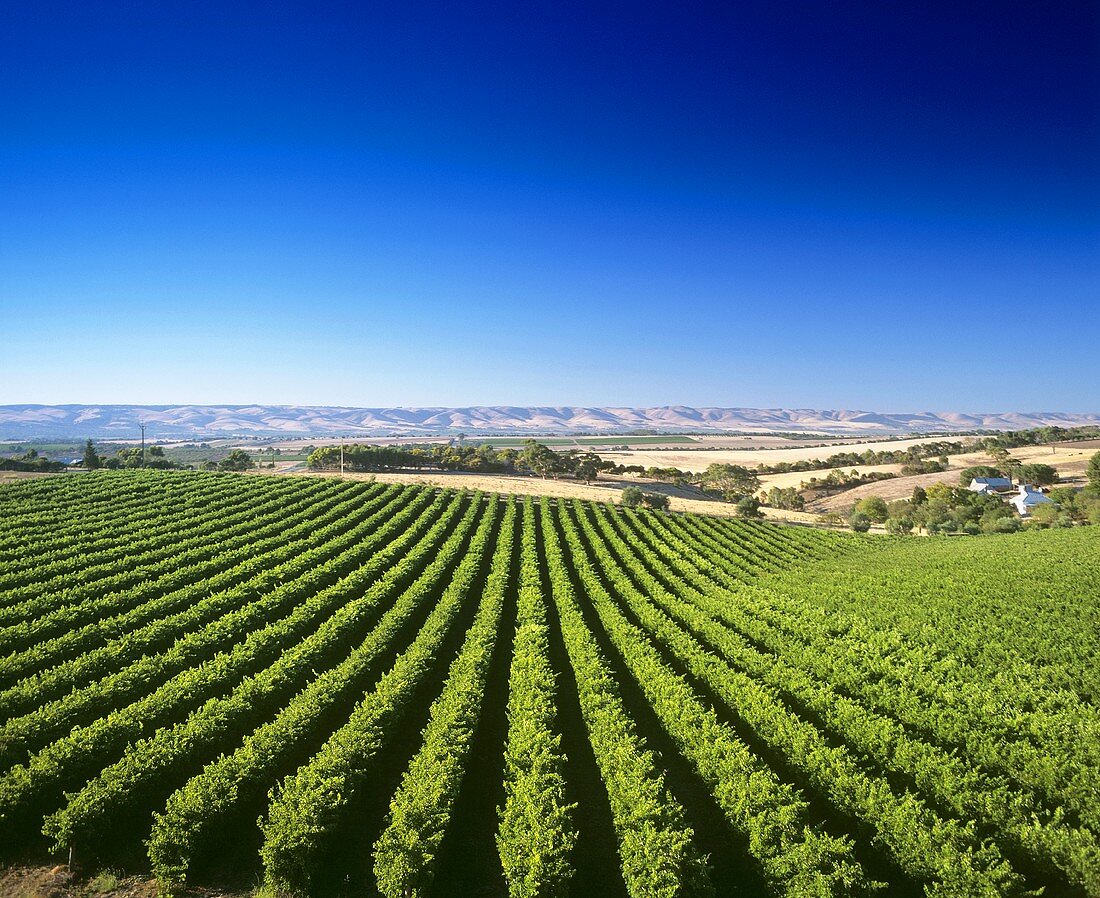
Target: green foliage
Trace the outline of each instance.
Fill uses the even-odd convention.
[[[745,496],[735,502],[735,512],[739,518],[748,519],[758,519],[763,517],[763,513],[760,510],[760,503],[756,498],[749,496]]]
[[[719,494],[728,501],[736,501],[744,497],[753,495],[761,486],[757,475],[744,466],[725,463],[711,463],[701,477],[701,485],[705,490]]]
[[[887,532],[894,535],[907,535],[911,533],[914,527],[914,523],[912,519],[907,516],[890,517],[886,520],[885,524]]]
[[[643,503],[645,507],[654,510],[667,511],[670,507],[670,498],[665,494],[646,491],[643,496]]]
[[[1041,486],[1047,486],[1052,485],[1058,481],[1058,474],[1055,468],[1046,464],[1033,463],[1035,464],[1021,464],[1017,470],[1017,475],[1023,482]]]
[[[239,449],[234,449],[227,456],[218,463],[219,469],[225,471],[242,471],[249,470],[255,467],[255,463],[251,456],[243,450]]]
[[[644,493],[639,487],[633,486],[628,486],[622,490],[620,502],[623,506],[632,508],[640,505],[643,501],[645,497]]]
[[[805,506],[805,499],[794,487],[786,488],[772,487],[763,498],[763,503],[771,507],[790,510],[802,510]]]
[[[1100,489],[1100,451],[1090,457],[1086,470],[1086,476],[1091,487]]]
[[[853,531],[860,533],[865,533],[869,531],[872,525],[872,521],[870,517],[860,511],[855,511],[848,517],[848,524]]]
[[[877,523],[884,523],[887,519],[889,512],[885,500],[878,496],[870,496],[859,501],[855,506],[855,510],[865,516],[871,521]]]
[[[501,789],[496,846],[510,896],[560,898],[584,888],[573,874],[575,799],[592,799],[569,774],[562,738],[586,742],[611,823],[604,846],[629,896],[707,896],[713,883],[690,818],[664,780],[672,761],[685,770],[774,895],[834,898],[872,893],[861,850],[820,821],[824,807],[885,860],[892,887],[904,878],[934,895],[1100,894],[1100,812],[1094,796],[1100,761],[1100,675],[1095,664],[1100,553],[1096,527],[1076,526],[1100,507],[1100,490],[1057,488],[1020,534],[971,539],[888,539],[565,500],[532,502],[328,478],[262,478],[127,470],[0,485],[0,838],[6,846],[30,845],[39,826],[89,870],[144,843],[164,894],[198,886],[242,844],[262,842],[267,894],[321,893],[342,875],[339,847],[359,843],[379,893],[405,896],[445,891],[443,842],[460,821],[463,791]],[[889,503],[886,530],[901,535],[913,521],[935,533],[998,533],[1021,527],[1011,508],[994,498],[943,485],[916,502]],[[508,675],[502,785],[474,775],[470,752],[489,707],[489,670]],[[397,791],[376,794],[380,761],[393,770]],[[408,712],[431,707],[427,727],[416,737]],[[389,816],[368,808],[388,798]]]
[[[94,470],[102,467],[102,460],[96,451],[92,440],[88,439],[85,445],[82,462],[83,466],[89,470]]]

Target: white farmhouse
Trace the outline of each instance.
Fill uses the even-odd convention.
[[[1018,493],[1009,500],[1016,508],[1022,517],[1027,517],[1030,513],[1030,509],[1039,505],[1053,503],[1051,499],[1040,491],[1027,484],[1021,484]]]
[[[968,489],[977,493],[988,494],[1003,492],[1011,490],[1012,483],[1010,478],[998,477],[974,477],[971,482]]]

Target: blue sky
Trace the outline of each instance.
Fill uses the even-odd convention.
[[[0,403],[277,403],[382,406],[501,404],[790,406],[827,408],[1098,411],[1100,406],[1100,8],[1094,3],[925,4],[744,2],[723,5],[202,3],[46,3],[5,8],[0,55]]]

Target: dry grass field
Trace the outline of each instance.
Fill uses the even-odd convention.
[[[544,479],[536,477],[440,472],[408,473],[345,474],[343,478],[367,480],[373,478],[379,481],[461,488],[511,495],[551,496],[617,503],[622,489],[627,486],[636,485],[648,491],[662,493],[669,496],[672,510],[726,517],[734,517],[734,505],[701,496],[698,491],[669,484],[639,480],[599,480],[587,485],[576,481]],[[776,509],[762,509],[770,520],[812,524],[817,522],[814,514]],[[335,472],[310,473],[305,476],[342,476]]]

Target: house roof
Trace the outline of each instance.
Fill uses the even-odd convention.
[[[977,485],[981,485],[996,488],[1011,488],[1011,479],[1002,477],[974,477],[971,482],[971,489]]]

